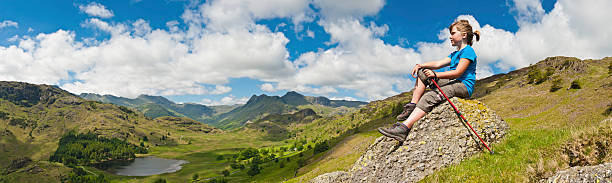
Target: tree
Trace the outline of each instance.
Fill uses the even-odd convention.
[[[254,157],[253,157],[251,161],[252,164],[259,164],[263,163],[263,162],[260,156],[258,155]]]
[[[301,158],[297,160],[297,163],[298,167],[304,167],[302,166],[306,165],[306,160],[302,158]]]
[[[261,170],[258,164],[252,164],[250,168],[247,172],[248,175],[252,177],[260,173],[260,169]]]
[[[242,160],[249,159],[257,155],[260,152],[256,149],[252,148],[248,148],[240,152],[240,158],[238,159]]]
[[[222,173],[224,176],[225,177],[229,176],[230,175],[230,171],[227,169],[226,169],[222,171]]]
[[[329,147],[326,141],[323,142],[315,144],[314,151],[315,154],[317,154],[325,151],[329,149]]]
[[[196,172],[194,175],[193,173],[192,179],[193,181],[197,181],[199,177],[199,176]]]

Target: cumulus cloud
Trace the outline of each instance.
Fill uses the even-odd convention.
[[[339,100],[354,101],[358,101],[358,100],[352,97],[348,97],[349,96],[345,97],[331,97],[328,99],[333,100]]]
[[[83,21],[82,26],[98,29],[111,35],[107,40],[93,41],[86,39],[76,42],[74,32],[62,30],[47,34],[42,33],[34,38],[18,39],[19,46],[0,47],[0,59],[13,62],[3,62],[0,68],[0,80],[16,80],[34,83],[61,84],[60,81],[69,81],[59,87],[75,93],[90,92],[104,94],[110,94],[127,97],[135,97],[141,94],[160,95],[178,95],[187,94],[202,95],[207,94],[216,95],[230,92],[231,88],[223,85],[229,82],[229,78],[238,78],[245,77],[264,80],[290,75],[294,72],[286,48],[288,40],[282,33],[272,32],[266,27],[252,22],[222,30],[198,24],[197,19],[190,19],[188,14],[192,13],[192,17],[210,18],[200,10],[213,10],[218,8],[211,3],[200,6],[197,10],[187,11],[184,20],[189,26],[187,30],[179,30],[177,21],[167,22],[168,30],[157,29],[153,30],[145,20],[140,19],[130,23],[110,23],[93,17]],[[274,16],[257,12],[265,10],[251,10],[255,12],[248,21],[253,21],[259,17]]]
[[[321,10],[321,20],[318,22],[331,37],[328,44],[337,44],[337,46],[330,49],[304,53],[293,63],[298,70],[294,77],[279,80],[276,89],[285,89],[318,94],[328,94],[337,92],[337,88],[348,89],[356,91],[357,96],[372,100],[394,95],[398,93],[394,88],[405,88],[413,82],[402,76],[409,72],[409,68],[422,60],[414,50],[384,43],[380,37],[385,35],[389,28],[385,25],[377,25],[373,22],[363,25],[362,17],[376,14],[384,5],[384,1],[372,0],[355,1],[348,4],[340,1],[314,1],[313,3]]]
[[[79,5],[79,10],[89,15],[89,16],[93,16],[103,18],[110,18],[114,16],[114,14],[111,10],[105,9],[107,8],[103,5],[95,2],[92,2],[86,5]]]
[[[516,13],[518,15],[514,17],[520,24],[525,23],[531,23],[539,21],[545,14],[545,12],[543,8],[542,7],[540,0],[512,0],[513,5],[511,5],[511,11]]]
[[[18,23],[10,20],[5,20],[1,22],[0,23],[0,29],[8,27],[13,27],[18,28]]]
[[[246,97],[238,98],[232,95],[230,95],[225,97],[224,97],[220,100],[217,101],[209,99],[204,99],[200,101],[201,104],[209,106],[225,105],[244,104],[250,99]]]
[[[153,29],[145,19],[125,22],[108,22],[95,17],[84,20],[81,26],[98,29],[111,35],[107,40],[84,39],[75,41],[75,32],[68,30],[59,30],[49,34],[42,33],[33,37],[26,36],[14,37],[15,45],[0,46],[0,65],[0,80],[14,80],[35,83],[55,84],[74,93],[89,92],[135,97],[141,94],[158,95],[219,95],[231,92],[232,88],[227,86],[231,78],[249,78],[262,81],[261,90],[270,92],[288,90],[330,96],[341,91],[354,91],[356,96],[369,100],[381,99],[413,88],[414,80],[410,78],[409,73],[414,64],[444,58],[453,50],[448,39],[448,29],[438,30],[439,42],[419,42],[414,49],[385,43],[382,39],[392,27],[365,21],[363,17],[376,15],[384,5],[383,0],[361,0],[345,3],[341,1],[303,0],[269,0],[264,2],[252,0],[233,1],[208,1],[200,5],[188,8],[181,17],[183,21],[170,21],[166,23],[167,29]],[[481,41],[474,44],[478,57],[477,77],[482,78],[498,72],[527,66],[549,56],[563,55],[583,58],[602,58],[612,52],[612,31],[611,18],[605,14],[607,7],[612,7],[612,1],[601,0],[583,1],[559,0],[548,14],[542,10],[538,1],[516,0],[513,4],[519,24],[518,31],[512,32],[479,23],[472,15],[461,15],[457,19],[467,19],[482,35]],[[256,23],[258,19],[289,18],[295,26],[318,18],[317,24],[331,37],[327,42],[331,48],[303,53],[294,60],[289,60],[287,44],[290,40],[282,33]],[[201,101],[206,104],[221,104],[244,103],[249,99],[229,96],[218,101]],[[10,22],[1,25],[14,26]],[[307,30],[305,34],[309,36],[312,31]]]
[[[271,92],[277,91],[274,86],[270,83],[265,83],[261,85],[260,88],[262,91]]]
[[[97,18],[92,18],[88,19],[82,23],[81,24],[82,27],[88,27],[98,29],[105,32],[110,33],[113,35],[117,35],[125,32],[129,29],[128,28],[125,24],[114,24],[114,25],[104,21]],[[136,29],[135,32],[138,32],[138,29]]]

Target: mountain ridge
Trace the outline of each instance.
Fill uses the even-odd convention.
[[[227,129],[240,127],[249,120],[256,121],[270,114],[285,114],[295,112],[299,110],[299,106],[308,105],[316,105],[335,108],[338,107],[343,107],[355,108],[355,107],[367,104],[366,102],[357,101],[335,100],[331,100],[324,97],[313,97],[305,96],[294,91],[291,91],[282,96],[269,96],[265,94],[259,95],[254,95],[249,99],[245,105],[236,108],[229,112],[219,115],[211,121],[217,121],[213,124],[219,127]]]
[[[162,96],[140,95],[136,98],[132,99],[123,97],[119,97],[111,95],[102,95],[91,93],[83,93],[79,95],[82,98],[101,102],[112,103],[118,105],[135,108],[144,113],[148,117],[155,118],[164,116],[183,117],[188,117],[197,121],[206,122],[206,119],[212,117],[215,112],[212,108],[204,105],[192,103],[177,104]]]

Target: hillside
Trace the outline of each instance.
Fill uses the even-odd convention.
[[[581,60],[569,57],[550,57],[531,66],[516,70],[506,74],[499,74],[477,81],[473,98],[480,101],[493,110],[508,123],[509,128],[507,136],[492,148],[498,153],[493,156],[478,154],[446,169],[437,171],[423,179],[428,182],[459,182],[469,180],[479,182],[533,181],[552,176],[556,171],[577,165],[571,162],[592,162],[580,165],[593,165],[598,162],[610,162],[610,151],[611,120],[604,120],[610,117],[612,109],[612,76],[612,57],[596,60]],[[359,144],[342,144],[361,141],[341,141],[346,138],[356,136],[376,127],[390,124],[401,110],[401,105],[411,100],[409,92],[378,101],[374,101],[354,113],[317,120],[296,129],[298,138],[304,138],[314,141],[327,141],[331,146],[343,147],[359,146]],[[327,156],[344,157],[338,153],[364,154],[365,149],[358,152],[342,151],[333,147],[326,155],[309,160],[309,164],[300,169],[296,178],[289,182],[304,182],[324,173],[342,170],[347,171],[351,167],[358,157],[351,155],[352,159],[328,159]],[[374,138],[369,138],[370,143],[374,142]],[[593,144],[608,144],[603,146],[598,146]]]
[[[267,133],[266,139],[277,140],[282,140],[293,137],[291,133],[289,133],[289,129],[293,128],[296,125],[313,122],[311,121],[321,118],[321,116],[317,115],[315,111],[311,109],[307,108],[308,109],[303,109],[294,113],[288,114],[270,114],[254,122],[248,121],[245,123],[245,127],[248,128],[261,130]]]
[[[236,108],[229,112],[217,116],[209,121],[210,123],[222,128],[227,129],[240,127],[248,121],[256,121],[270,114],[283,114],[292,113],[297,111],[304,106],[318,106],[312,108],[325,108],[327,110],[337,110],[335,109],[343,110],[343,107],[355,108],[368,103],[358,101],[330,100],[324,97],[311,97],[302,95],[296,92],[291,91],[281,97],[277,96],[268,96],[264,94],[258,96],[254,94],[245,105]]]
[[[33,163],[41,164],[52,169],[60,165],[48,166],[44,163],[57,148],[60,137],[69,132],[84,133],[90,132],[108,138],[117,138],[132,144],[142,144],[148,147],[159,145],[184,144],[189,143],[181,138],[179,134],[197,134],[204,135],[221,131],[200,123],[196,123],[191,120],[169,117],[156,120],[150,120],[141,113],[132,110],[126,107],[85,100],[54,86],[44,85],[36,85],[18,82],[8,82],[0,81],[0,140],[0,158],[0,169],[8,168],[11,163],[23,158],[31,159]],[[28,162],[17,167],[28,166]],[[148,141],[142,141],[147,136]]]
[[[81,97],[88,100],[99,101],[99,102],[116,104],[117,105],[135,108],[143,113],[148,117],[155,118],[163,116],[184,117],[188,117],[197,121],[204,122],[215,114],[215,110],[204,105],[191,103],[177,104],[161,96],[157,96],[141,95],[136,98],[132,99],[122,97],[118,97],[110,95],[101,95],[90,93],[84,93],[79,95]]]

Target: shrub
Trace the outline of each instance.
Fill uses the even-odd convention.
[[[222,173],[224,176],[225,177],[229,176],[230,175],[230,171],[226,169],[222,171]]]
[[[238,154],[240,154],[240,158],[238,159],[242,160],[249,159],[257,155],[258,155],[259,151],[256,149],[252,148],[248,148],[244,150],[243,150]]]
[[[557,78],[553,80],[552,83],[550,90],[550,92],[554,92],[560,89],[561,89],[561,81],[563,81],[559,78]]]
[[[258,164],[253,164],[247,172],[248,175],[252,177],[260,173],[261,168],[260,168]]]
[[[167,181],[166,180],[162,178],[160,178],[156,179],[153,183],[166,183]]]
[[[547,67],[546,72],[542,73],[536,66],[532,66],[529,71],[528,74],[528,84],[540,84],[546,81],[551,76],[554,74],[554,69],[552,68],[548,68]]]
[[[298,167],[302,167],[306,165],[306,160],[302,158],[298,159],[297,163]]]
[[[217,160],[223,160],[224,158],[224,156],[222,155],[218,155],[216,159]]]
[[[234,163],[230,164],[230,167],[234,169],[243,169],[246,167],[242,164],[238,163]]]
[[[571,89],[581,89],[581,84],[579,80],[577,79],[573,81],[572,82],[570,86]]]
[[[0,111],[0,119],[8,119],[9,113],[2,111]]]
[[[315,154],[317,154],[325,151],[329,149],[329,144],[328,146],[327,142],[323,142],[315,144],[314,151]]]
[[[199,176],[197,173],[193,174],[192,179],[192,180],[197,181],[199,177]]]
[[[227,183],[228,181],[226,179],[222,178],[218,179],[212,179],[209,181],[207,182],[210,183]]]
[[[612,60],[610,61],[609,62],[609,67],[608,65],[609,73],[610,74],[612,74]]]
[[[66,181],[64,182],[73,183],[110,183],[110,179],[102,174],[96,175],[98,176],[92,175],[86,175],[88,174],[82,175],[77,175],[76,173],[72,173],[74,174],[69,175]]]

